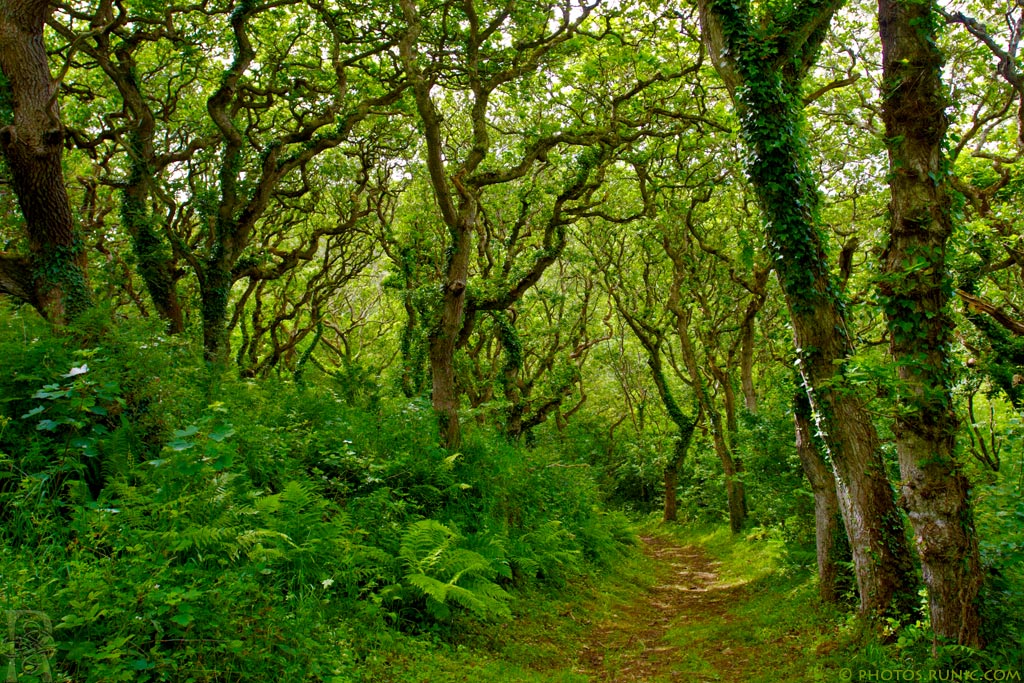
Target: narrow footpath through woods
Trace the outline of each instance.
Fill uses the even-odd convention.
[[[734,617],[733,609],[745,603],[752,588],[748,582],[727,583],[720,580],[716,563],[698,546],[679,546],[673,539],[663,536],[643,536],[643,549],[656,569],[656,581],[647,591],[627,603],[615,605],[607,618],[594,626],[579,656],[577,671],[592,681],[624,683],[638,681],[654,682],[677,681],[748,681],[760,677],[773,662],[790,664],[803,657],[797,639],[784,637],[765,642],[744,619]]]

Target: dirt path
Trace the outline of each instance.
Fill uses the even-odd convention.
[[[580,655],[578,672],[587,675],[590,680],[623,683],[637,681],[653,682],[674,681],[740,681],[755,651],[734,642],[720,643],[718,648],[700,644],[701,652],[691,652],[681,634],[673,638],[673,632],[699,630],[705,626],[715,631],[731,621],[727,609],[742,598],[743,585],[725,585],[719,581],[716,565],[699,547],[682,547],[665,537],[650,536],[641,538],[644,553],[653,559],[657,568],[656,582],[643,596],[629,603],[616,606],[609,618],[595,626]]]

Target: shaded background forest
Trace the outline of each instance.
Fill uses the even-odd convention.
[[[901,59],[884,61],[875,7],[817,2],[606,5],[602,3],[215,1],[178,5],[137,0],[60,3],[12,0],[0,12],[0,143],[7,163],[0,172],[0,397],[0,571],[4,609],[45,611],[55,623],[55,680],[257,680],[358,680],[402,634],[457,642],[461,632],[512,617],[520,596],[607,570],[629,553],[637,514],[688,524],[728,524],[733,533],[778,543],[789,571],[817,573],[818,599],[899,649],[892,657],[967,666],[1020,663],[1024,518],[1022,233],[1018,211],[1024,131],[1024,78],[1016,57],[1024,15],[1017,4],[913,5],[924,12],[907,36],[941,48],[908,82],[943,82],[933,120],[891,111]],[[966,536],[951,585],[969,596],[947,624],[920,528],[903,443],[919,415],[950,449],[915,461],[924,470],[940,461]],[[893,179],[903,177],[900,144],[927,128],[933,212],[948,228],[940,243],[897,258]],[[924,371],[906,358],[927,346],[935,351],[937,380],[908,392]],[[859,508],[842,496],[872,480],[886,508]],[[932,308],[903,307],[904,283],[929,281]],[[845,474],[846,447],[868,444],[867,479]],[[834,428],[850,400],[866,433]],[[893,550],[888,579],[866,556]],[[790,149],[793,173],[770,160]]]

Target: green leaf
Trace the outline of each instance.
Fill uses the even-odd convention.
[[[93,450],[92,454],[95,454],[95,450],[93,447],[95,443],[95,439],[90,437],[75,437],[70,440],[69,443],[72,447],[81,448],[86,451],[86,455],[90,455],[89,450]]]
[[[30,418],[41,413],[45,411],[45,406],[38,406],[21,416],[21,419],[25,419]]]
[[[217,442],[221,442],[235,434],[235,431],[230,423],[224,423],[216,426],[208,435],[210,439]]]
[[[194,435],[199,432],[199,427],[195,425],[191,425],[182,430],[174,430],[173,435],[180,439],[189,437]]]

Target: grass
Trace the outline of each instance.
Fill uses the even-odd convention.
[[[431,641],[422,637],[404,637],[393,643],[365,668],[363,680],[390,683],[442,683],[468,681],[475,683],[585,683],[590,679],[576,671],[577,656],[593,624],[610,614],[615,604],[634,599],[643,592],[649,568],[647,559],[637,553],[625,557],[619,566],[601,577],[582,579],[560,589],[532,590],[519,594],[512,607],[514,619],[505,623],[470,622],[458,625],[450,638]]]
[[[698,546],[714,559],[717,579],[712,590],[721,602],[711,603],[703,616],[674,624],[667,634],[667,640],[687,653],[700,653],[688,667],[692,672],[703,672],[703,680],[741,680],[747,683],[820,679],[821,667],[815,644],[833,640],[836,628],[834,614],[818,602],[813,576],[803,571],[788,571],[783,562],[783,543],[770,535],[749,534],[745,537],[732,535],[727,528],[697,528],[663,527],[664,531],[682,546]]]
[[[819,647],[833,648],[838,628],[836,614],[818,603],[813,577],[806,572],[787,572],[782,561],[782,543],[774,538],[734,537],[726,528],[688,528],[647,523],[639,529],[642,534],[668,535],[678,546],[699,546],[714,563],[719,601],[702,611],[675,614],[660,643],[646,642],[639,648],[671,649],[671,680],[719,681],[763,682],[833,680],[838,672],[823,668]],[[630,605],[649,598],[646,590],[664,570],[650,557],[635,553],[606,575],[553,591],[535,591],[522,595],[512,609],[516,617],[510,623],[469,625],[445,642],[426,643],[420,639],[406,639],[367,671],[365,679],[401,683],[472,681],[476,683],[582,683],[592,679],[581,673],[580,653],[590,645],[594,628],[628,611]],[[604,652],[603,670],[609,675],[626,671],[628,652]],[[670,680],[660,673],[656,678],[634,680]],[[616,680],[633,680],[620,673]]]

